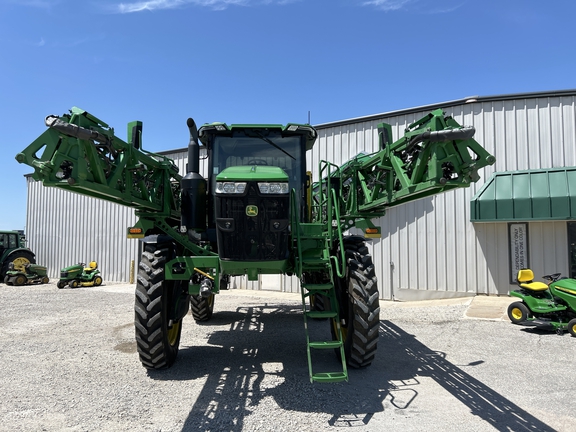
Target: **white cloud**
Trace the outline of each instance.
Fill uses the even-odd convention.
[[[432,2],[420,0],[360,0],[362,6],[372,6],[385,12],[392,11],[404,10],[416,13],[425,14],[437,14],[450,13],[464,5],[467,0],[436,0]]]
[[[405,6],[413,2],[413,0],[369,0],[367,1],[363,1],[362,5],[367,6],[374,6],[381,10],[388,11],[392,11],[401,9]]]
[[[45,41],[43,37],[41,37],[39,42],[36,44],[39,48],[40,47],[44,46],[46,42]]]
[[[296,2],[301,0],[146,0],[127,3],[120,3],[115,6],[115,11],[119,13],[131,13],[145,11],[149,11],[178,8],[187,5],[192,5],[211,8],[215,10],[223,10],[231,6],[249,6],[261,4],[286,4]]]
[[[42,9],[51,9],[59,4],[62,0],[4,0],[10,3],[15,4],[19,6],[39,8]]]

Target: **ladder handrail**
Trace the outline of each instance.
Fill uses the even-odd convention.
[[[336,215],[337,227],[337,238],[338,244],[340,248],[340,262],[337,257],[331,255],[330,258],[334,263],[337,275],[340,279],[344,277],[345,259],[345,253],[343,239],[342,228],[342,224],[339,223],[340,219],[340,209],[338,205],[334,206]],[[328,223],[329,227],[329,240],[332,245],[332,228],[333,230],[331,219]],[[333,202],[337,202],[337,198],[335,190],[331,188],[331,196]],[[328,200],[328,206],[330,207],[331,201],[332,200]]]
[[[292,210],[291,213],[291,227],[293,238],[296,234],[297,257],[296,268],[294,269],[296,275],[300,276],[302,273],[302,250],[301,246],[300,225],[297,215],[296,208],[296,192],[295,188],[292,188],[290,197]]]

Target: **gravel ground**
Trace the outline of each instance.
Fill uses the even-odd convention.
[[[524,329],[502,320],[481,320],[464,318],[468,303],[429,302],[419,308],[386,303],[382,306],[379,349],[376,360],[370,368],[350,371],[350,382],[334,384],[310,384],[308,377],[302,316],[297,295],[229,290],[216,297],[215,314],[209,324],[197,325],[189,315],[184,319],[179,358],[170,370],[149,372],[139,364],[133,334],[133,285],[120,285],[58,290],[54,284],[20,287],[0,285],[0,349],[2,402],[0,406],[0,431],[305,431],[343,430],[368,431],[398,430],[409,431],[575,431],[576,418],[573,403],[576,376],[573,365],[576,358],[576,338]],[[335,357],[330,352],[328,357],[318,359],[320,366],[336,369]],[[314,333],[328,332],[328,324],[324,320],[310,323]]]

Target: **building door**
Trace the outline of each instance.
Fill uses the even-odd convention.
[[[567,224],[569,255],[569,269],[570,273],[569,277],[576,278],[576,222],[568,222]]]

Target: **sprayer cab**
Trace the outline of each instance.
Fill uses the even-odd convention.
[[[220,259],[224,261],[287,261],[290,255],[289,238],[289,223],[291,212],[296,211],[306,215],[306,151],[312,148],[316,138],[316,132],[311,126],[293,124],[283,125],[227,125],[223,123],[213,123],[202,126],[198,133],[198,138],[206,150],[208,159],[208,178],[206,184],[207,231],[213,231]],[[189,171],[184,178],[182,190],[183,204],[183,220],[199,219],[203,216],[195,211],[200,205],[184,207],[184,199],[190,204],[203,195],[201,180],[196,179],[197,164],[189,162]],[[200,157],[195,148],[198,143],[191,139],[189,150],[189,160]],[[292,204],[291,194],[293,190],[296,198]],[[191,214],[184,215],[187,210]]]

